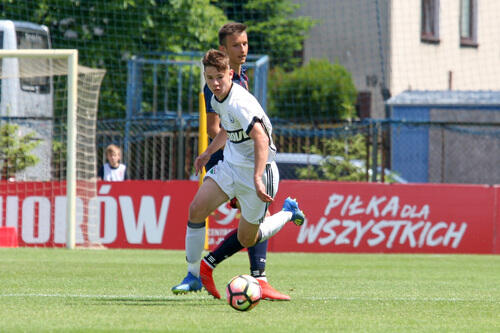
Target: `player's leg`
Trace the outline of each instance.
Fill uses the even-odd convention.
[[[253,172],[251,169],[249,172],[240,174],[234,177],[236,185],[243,221],[253,221],[255,225],[250,231],[254,237],[248,241],[239,239],[240,230],[242,223],[239,224],[238,233],[233,232],[226,236],[223,242],[212,252],[205,256],[200,265],[200,273],[205,289],[216,298],[220,297],[212,278],[212,270],[221,262],[243,248],[243,245],[254,245],[258,239],[259,229],[258,222],[262,221],[267,209],[267,204],[261,201],[256,195],[253,185]],[[277,191],[279,178],[276,165],[274,163],[266,167],[266,172],[263,179],[270,195],[274,197]],[[268,220],[281,229],[286,222],[288,222],[293,214],[292,212],[280,212],[264,220]],[[243,231],[244,235],[249,231]],[[265,237],[269,236],[267,232]],[[244,225],[244,228],[249,226]]]
[[[268,238],[277,233],[287,222],[291,221],[294,212],[284,210],[264,219],[263,223],[258,224],[259,219],[251,223],[246,220],[243,214],[238,226],[237,232],[231,232],[215,250],[204,257],[200,265],[200,277],[203,285],[208,292],[216,298],[220,298],[220,294],[217,289],[213,277],[213,269],[224,260],[245,247],[254,245],[265,237]],[[286,300],[290,298],[281,296],[278,298],[267,297],[271,299],[281,299]],[[263,233],[261,230],[262,226],[265,226]]]
[[[219,205],[228,200],[228,197],[214,180],[210,178],[206,179],[198,191],[190,205],[188,221],[187,225],[185,242],[186,258],[188,265],[188,273],[181,283],[173,287],[172,291],[177,294],[201,290],[201,281],[199,277],[200,271],[200,262],[205,240],[205,220],[211,212],[215,210]]]
[[[250,273],[252,277],[256,278],[261,286],[263,299],[272,300],[290,300],[289,296],[278,291],[272,287],[268,281],[266,274],[267,249],[268,245],[268,240],[258,243],[253,246],[248,248],[248,254],[250,265]],[[233,197],[229,205],[233,208],[240,209],[237,199]],[[237,229],[234,229],[233,231],[227,234],[224,240],[231,237]],[[268,210],[266,213],[266,217],[271,216]]]
[[[257,279],[266,277],[266,270],[265,272],[267,257],[267,249],[268,243],[269,242],[265,241],[248,248],[248,254],[250,265],[250,275]]]
[[[247,247],[259,242],[265,241],[277,233],[288,221],[296,219],[299,212],[298,206],[294,200],[287,198],[284,205],[283,210],[262,220],[260,213],[263,209],[263,213],[267,212],[267,204],[261,201],[254,195],[250,195],[246,193],[248,195],[242,195],[240,202],[242,217],[243,221],[250,221],[250,224],[261,222],[258,229],[258,239],[252,239],[253,235],[253,228],[244,223],[239,225],[238,238],[243,246]],[[279,176],[277,165],[274,162],[266,165],[266,170],[263,176],[263,182],[266,186],[267,193],[274,198],[278,190]],[[289,202],[293,202],[296,204],[291,211]],[[240,230],[240,228],[245,228],[249,231]]]
[[[253,246],[248,248],[248,254],[250,266],[250,272],[251,276],[259,280],[267,281],[266,276],[266,270],[265,272],[267,257],[267,250],[268,242],[264,241]],[[230,207],[241,210],[236,198],[233,198],[230,202]],[[225,236],[225,238],[229,238],[231,236],[232,232]],[[266,217],[270,216],[269,209],[266,213]],[[236,231],[237,229],[233,230]]]
[[[262,293],[262,299],[269,300],[281,300],[283,301],[290,300],[290,296],[282,293],[272,287],[267,278],[266,272],[267,256],[268,240],[265,240],[256,244],[253,246],[248,248],[248,253],[250,264],[250,273],[252,277],[256,278],[259,283],[261,287]],[[270,216],[268,211],[268,216]]]
[[[283,207],[281,211],[267,218],[260,224],[259,229],[259,236],[257,241],[260,242],[267,240],[273,236],[282,229],[282,228],[289,220],[298,226],[302,225],[305,219],[305,215],[299,208],[298,204],[296,200],[289,197],[284,201]]]
[[[231,168],[231,171],[234,175],[233,179],[235,180],[234,188],[238,195],[240,210],[243,214],[247,214],[253,210],[258,209],[257,215],[253,212],[252,218],[257,221],[262,218],[267,211],[267,204],[261,201],[256,195],[253,183],[253,169],[248,167],[248,171],[242,168],[237,170]],[[210,266],[205,268],[211,270],[220,262],[229,257],[243,248],[238,239],[237,233],[233,231],[222,241],[216,249],[208,254],[201,263],[201,270],[203,271],[205,266]],[[270,193],[274,196],[276,192],[278,185],[277,181],[271,184],[268,188],[274,187],[276,190]],[[265,185],[269,179],[266,171],[266,176],[263,180]],[[241,207],[241,199],[244,203],[244,208]],[[214,292],[213,294],[218,294],[218,292]]]
[[[218,247],[214,252],[210,252],[201,262],[200,267],[200,277],[203,285],[208,292],[217,299],[221,298],[220,294],[217,289],[213,277],[213,270],[218,263],[244,248],[239,236],[243,218],[243,215],[239,223],[238,229],[232,232]],[[252,234],[254,237],[251,245],[254,245],[258,235],[258,224],[252,225],[245,221],[250,227],[244,226],[249,229],[242,232],[249,234],[244,239],[250,239]]]
[[[262,233],[260,228],[265,225],[265,237],[270,237],[280,230],[286,222],[291,221],[298,225],[296,221],[291,220],[294,215],[302,217],[302,223],[304,220],[304,214],[299,210],[297,205],[294,211],[283,210],[265,219],[263,223],[259,226],[257,221],[254,225],[245,220],[243,214],[238,227],[238,232],[234,231],[227,235],[223,242],[218,247],[203,258],[200,265],[200,277],[205,288],[208,292],[216,298],[221,298],[213,280],[213,269],[221,262],[235,253],[243,249],[244,245],[254,245],[257,240],[262,239]],[[274,296],[266,296],[267,299],[276,299],[287,300],[290,298],[286,295],[277,295],[278,291],[269,290],[269,294],[275,291]],[[285,202],[285,207],[291,199],[288,198]],[[261,285],[266,285],[266,283],[261,283]],[[269,221],[270,225],[266,225]]]
[[[270,222],[270,225],[264,225],[266,239],[262,239],[262,235],[258,244],[260,244],[279,231],[286,223],[290,221],[299,226],[304,222],[304,214],[299,208],[295,199],[287,198],[284,203],[283,208],[281,211],[271,216],[269,216],[264,219],[264,223],[259,226],[259,231],[263,224]],[[213,251],[206,255],[202,261],[207,263],[213,268],[230,256],[244,248],[238,239],[238,229],[235,229],[228,234],[227,234],[223,240]],[[273,226],[277,228],[273,230],[271,227]]]

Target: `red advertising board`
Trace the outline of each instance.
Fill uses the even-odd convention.
[[[187,181],[126,181],[124,182],[99,182],[96,196],[86,199],[77,197],[76,245],[82,245],[88,243],[97,244],[111,248],[154,248],[183,249],[185,229],[190,201],[198,187],[197,182]],[[64,186],[57,182],[0,182],[0,226],[16,226],[20,246],[66,246],[66,203]],[[94,213],[87,217],[85,212],[94,206]],[[93,232],[88,231],[92,228]]]
[[[493,253],[500,254],[500,186],[498,185],[494,187],[495,195],[494,193],[495,199],[494,209],[495,221],[493,237]]]
[[[295,228],[290,224],[270,241],[270,250],[275,251],[333,252],[435,253],[492,253],[493,249],[492,237],[495,223],[493,188],[487,186],[428,184],[395,184],[283,181],[276,202],[282,202],[287,195],[296,196],[308,219],[301,228]]]
[[[303,226],[299,227],[289,223],[269,242],[269,251],[303,252],[428,253],[499,253],[500,230],[499,225],[500,209],[498,203],[500,196],[500,187],[469,185],[349,183],[319,181],[281,181],[278,195],[270,209],[272,213],[277,212],[287,196],[296,197],[307,218]],[[97,209],[97,214],[91,217],[96,232],[90,241],[84,234],[86,223],[82,220],[80,210],[77,216],[77,245],[89,241],[111,248],[183,249],[189,205],[199,185],[193,181],[126,181],[122,182],[99,182],[96,196],[85,200],[79,199],[79,210],[91,206]],[[19,182],[15,183],[0,182],[0,226],[16,227],[19,239],[19,246],[65,246],[65,213],[66,205],[63,187],[56,183]],[[212,249],[226,234],[237,226],[239,212],[223,204],[209,219],[209,242]]]

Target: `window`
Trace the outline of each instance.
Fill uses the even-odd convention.
[[[48,36],[45,34],[40,32],[25,30],[16,30],[17,44],[17,49],[48,49]],[[21,87],[23,91],[40,93],[41,94],[46,94],[50,93],[50,77],[29,77],[20,79]],[[24,58],[19,60],[20,71],[23,68],[28,68],[34,64],[32,63],[37,63],[28,58]],[[47,60],[43,65],[49,67],[51,61]]]
[[[429,43],[439,43],[439,0],[422,0],[421,16],[422,20],[421,25],[421,41]]]
[[[371,118],[371,92],[367,91],[362,91],[358,93],[357,100],[355,106],[357,113],[357,114],[360,119]]]
[[[469,46],[476,47],[478,46],[477,41],[477,0],[461,0],[460,17],[460,40],[461,46]]]

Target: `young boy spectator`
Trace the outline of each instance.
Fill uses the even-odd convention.
[[[121,149],[117,146],[111,143],[106,149],[106,157],[108,162],[103,165],[99,170],[98,175],[99,179],[106,181],[122,181],[128,179],[126,172],[126,167],[121,161]]]

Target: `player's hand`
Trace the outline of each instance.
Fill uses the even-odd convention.
[[[195,174],[197,175],[201,172],[203,168],[208,162],[211,156],[211,155],[205,152],[203,153],[197,157],[194,163],[195,170]]]
[[[254,180],[255,187],[257,196],[264,202],[272,202],[273,200],[273,198],[269,195],[267,194],[265,190],[266,188],[261,178],[258,178]]]

